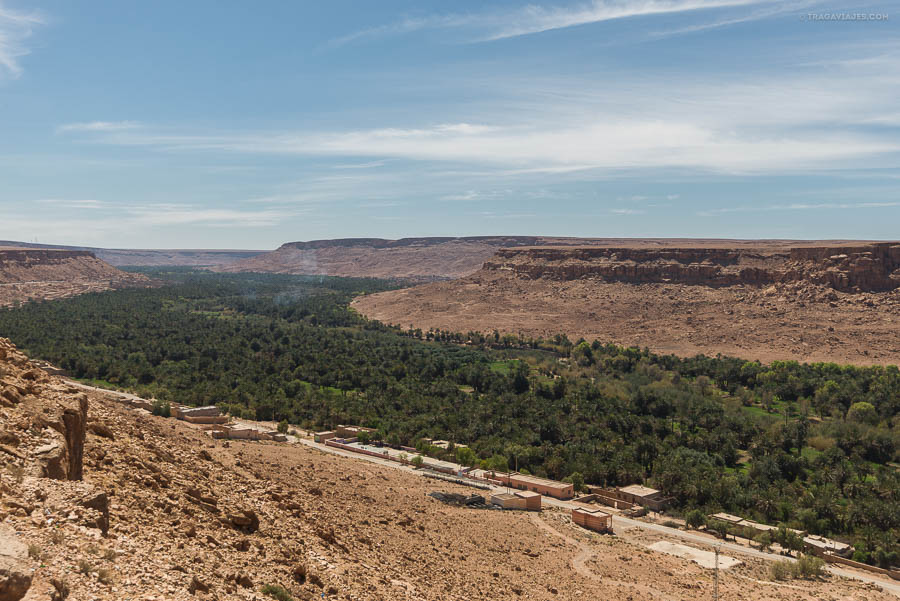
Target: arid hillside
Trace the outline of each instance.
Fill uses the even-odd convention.
[[[48,300],[85,293],[123,287],[147,285],[150,281],[143,275],[124,272],[99,259],[89,251],[81,251],[23,248],[0,248],[0,306],[36,299]]]
[[[196,426],[125,407],[101,392],[84,392],[38,369],[6,341],[0,338],[0,547],[0,599],[9,600],[267,600],[262,587],[279,586],[294,599],[394,600],[551,599],[712,600],[713,571],[686,560],[646,548],[661,536],[625,530],[613,537],[591,534],[573,525],[566,512],[550,509],[538,513],[452,508],[426,495],[432,491],[472,493],[473,489],[358,460],[331,455],[300,444],[214,440]],[[720,596],[727,599],[832,599],[886,601],[895,597],[876,586],[830,576],[815,581],[769,582],[767,562],[743,556],[743,564],[720,574]]]
[[[629,247],[525,248],[501,250],[475,274],[452,282],[440,282],[359,298],[353,306],[369,317],[398,325],[461,331],[494,331],[549,337],[562,332],[574,340],[583,337],[684,355],[720,353],[760,360],[784,359],[862,363],[900,363],[900,245],[885,243],[766,243],[729,247],[718,244],[686,244],[652,249],[635,245]]]

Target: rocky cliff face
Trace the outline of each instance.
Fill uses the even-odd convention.
[[[877,243],[863,246],[845,247],[799,247],[776,251],[762,252],[745,249],[711,248],[673,248],[651,249],[619,247],[587,247],[569,248],[549,247],[500,249],[482,268],[488,271],[510,272],[516,276],[533,279],[542,278],[563,281],[594,277],[606,281],[641,283],[677,283],[717,287],[742,284],[755,286],[804,281],[827,285],[838,290],[886,291],[900,287],[900,244]]]

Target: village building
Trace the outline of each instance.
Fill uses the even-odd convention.
[[[541,495],[537,493],[529,491],[515,491],[508,493],[503,492],[491,495],[491,503],[499,506],[504,509],[511,509],[541,511]]]
[[[323,443],[329,440],[333,439],[337,437],[337,433],[333,431],[322,431],[314,434],[314,442]]]
[[[574,485],[570,483],[566,483],[528,475],[520,474],[515,472],[507,473],[502,473],[498,472],[493,474],[490,479],[498,481],[507,486],[521,490],[527,490],[560,499],[571,499],[574,495]]]
[[[195,407],[178,406],[172,408],[173,415],[178,419],[191,423],[198,424],[223,424],[228,422],[229,418],[221,414],[219,408],[215,406]]]
[[[662,492],[642,485],[635,484],[629,486],[612,489],[603,490],[604,495],[633,504],[642,506],[657,512],[662,511],[665,507],[668,500],[664,497]]]
[[[360,433],[365,432],[370,434],[375,432],[375,429],[360,426],[348,425],[338,425],[335,431],[338,438],[343,438],[347,439],[352,438],[356,438]]]
[[[594,531],[601,532],[611,532],[612,528],[612,515],[599,509],[583,508],[577,508],[572,510],[572,520],[575,524]]]

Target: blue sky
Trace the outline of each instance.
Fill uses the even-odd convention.
[[[900,2],[690,0],[483,2],[215,2],[41,1],[0,0],[0,239],[115,247],[172,248],[274,248],[286,241],[359,236],[534,234],[583,236],[897,239],[900,209]]]

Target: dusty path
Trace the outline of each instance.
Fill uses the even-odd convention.
[[[588,545],[569,536],[557,530],[545,522],[538,514],[532,513],[530,517],[532,522],[549,535],[561,538],[568,544],[577,547],[578,553],[572,558],[572,567],[580,576],[608,585],[627,587],[646,594],[652,597],[662,599],[671,599],[664,593],[647,585],[633,583],[602,577],[591,570],[588,563],[595,554],[594,550]]]

